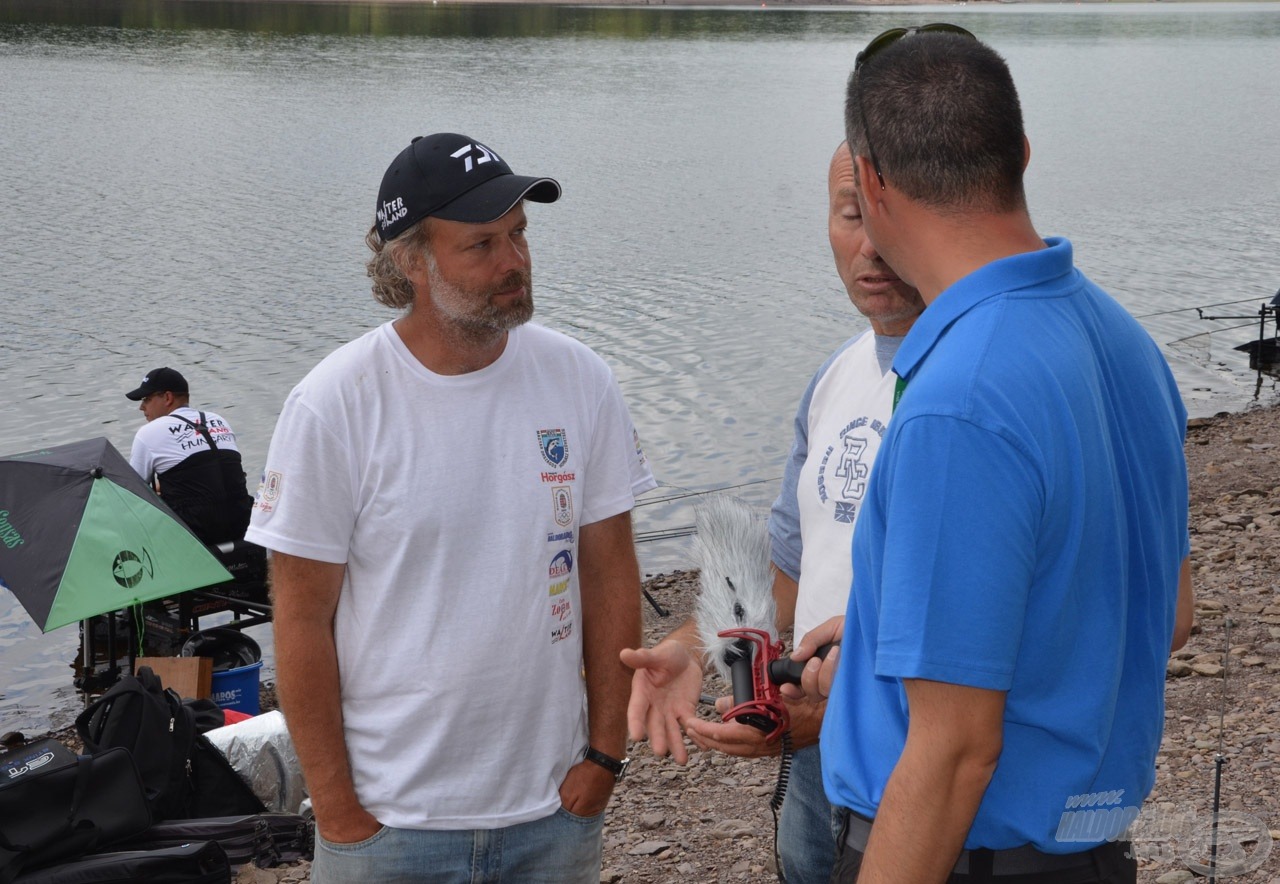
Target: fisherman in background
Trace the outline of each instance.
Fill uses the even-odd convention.
[[[794,422],[794,439],[779,494],[769,518],[778,631],[793,627],[797,643],[814,627],[845,610],[852,574],[849,548],[871,470],[892,412],[896,377],[889,371],[895,352],[925,306],[918,293],[889,269],[866,237],[854,191],[852,154],[842,142],[830,161],[828,231],[836,269],[854,306],[872,326],[847,341],[822,364],[804,392]],[[743,757],[778,755],[781,745],[747,724],[703,721],[693,713],[700,696],[704,661],[695,620],[688,620],[652,649],[625,651],[621,659],[635,669],[629,720],[632,739],[648,738],[656,755],[670,754],[679,764],[687,761],[681,730],[699,747]],[[823,791],[818,736],[826,702],[803,699],[788,702],[795,753],[778,829],[778,849],[787,884],[826,884],[835,859],[839,821]],[[727,711],[730,698],[720,698],[717,708]]]
[[[157,489],[164,501],[207,546],[241,540],[248,525],[254,499],[248,493],[241,457],[232,428],[220,414],[190,407],[188,383],[180,372],[164,366],[148,372],[138,387],[125,395],[136,403],[148,422],[136,432],[129,458],[132,468]]]

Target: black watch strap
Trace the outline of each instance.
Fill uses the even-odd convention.
[[[610,771],[614,776],[616,781],[622,780],[626,774],[630,764],[630,758],[617,759],[588,746],[585,755],[585,760],[596,764]]]

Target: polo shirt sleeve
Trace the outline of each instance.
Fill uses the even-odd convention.
[[[1037,529],[1043,509],[1043,484],[1031,458],[1006,436],[959,417],[927,415],[915,417],[896,428],[890,458],[878,461],[875,477],[886,506],[884,553],[875,667],[877,676],[925,679],[995,690],[1010,689],[1036,560]]]

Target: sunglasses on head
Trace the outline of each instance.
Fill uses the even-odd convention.
[[[918,33],[951,33],[977,41],[976,36],[962,27],[947,23],[931,23],[916,27],[889,29],[874,37],[855,58],[854,72],[855,76],[865,64],[876,55],[900,40]],[[859,110],[869,157],[882,190],[887,189],[878,159],[872,145],[864,109],[859,101]]]

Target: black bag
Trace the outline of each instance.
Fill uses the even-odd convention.
[[[149,667],[141,667],[136,677],[126,675],[102,697],[92,703],[76,720],[77,729],[88,751],[94,754],[117,745],[129,749],[137,762],[154,821],[252,814],[266,809],[217,748],[196,730],[196,712],[171,689],[165,689]]]
[[[312,860],[314,856],[314,820],[294,813],[278,812],[269,812],[260,815],[268,824],[278,864],[286,864],[302,860]]]
[[[203,734],[226,725],[224,712],[213,700],[205,699],[182,698],[182,704],[192,711],[194,726],[198,734]]]
[[[194,842],[175,847],[154,850],[105,853],[20,876],[13,884],[139,884],[231,884],[231,869],[224,850],[215,842]]]
[[[0,785],[0,884],[9,884],[22,870],[54,862],[73,860],[105,844],[140,833],[152,823],[142,783],[129,752],[120,747],[92,756],[79,756],[73,765],[47,766]]]
[[[174,690],[163,688],[160,680],[149,667],[140,667],[137,676],[124,675],[113,687],[87,707],[76,720],[76,727],[88,752],[95,754],[112,747],[128,748],[138,766],[154,819],[160,820],[183,816],[190,803],[193,785],[186,769],[195,737],[194,716]]]
[[[185,819],[248,815],[264,812],[266,807],[218,748],[202,734],[196,737],[191,757],[191,776],[193,788],[191,799],[182,816],[174,819]]]

